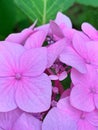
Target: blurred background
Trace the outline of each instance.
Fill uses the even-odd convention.
[[[37,24],[38,26],[46,23],[50,21],[48,20],[55,19],[56,15],[58,11],[61,11],[68,16],[69,16],[73,24],[73,27],[80,30],[81,28],[81,24],[86,21],[87,22],[91,23],[94,27],[98,29],[98,0],[0,0],[0,40],[4,40],[6,36],[7,36],[11,33],[18,32],[25,28],[30,26],[36,19],[38,20]]]

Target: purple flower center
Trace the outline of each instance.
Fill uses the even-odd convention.
[[[48,43],[48,44],[52,44],[56,42],[55,41],[53,38],[54,37],[48,36],[47,35],[46,40]]]
[[[54,73],[55,74],[59,74],[63,72],[64,70],[65,72],[65,67],[63,63],[62,63],[57,59],[53,65],[52,65],[51,69]]]
[[[21,80],[22,76],[20,73],[16,73],[15,76],[16,81],[17,80]]]

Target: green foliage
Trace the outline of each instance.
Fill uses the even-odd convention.
[[[38,19],[38,23],[39,25],[44,24],[48,22],[49,22],[50,19],[54,19],[58,11],[64,11],[68,9],[74,2],[74,0],[15,0],[15,2],[20,9],[34,22],[37,18]]]
[[[17,32],[21,30],[26,27],[30,26],[37,18],[38,20],[38,25],[41,25],[48,22],[50,20],[55,18],[58,11],[65,12],[71,18],[72,22],[74,25],[74,27],[80,29],[80,25],[85,21],[89,22],[93,25],[98,29],[97,18],[98,20],[98,8],[95,7],[98,7],[98,0],[6,0],[0,0],[0,40],[4,39],[8,34],[13,32]],[[74,5],[72,4],[75,3]],[[78,3],[80,4],[77,4]]]
[[[98,29],[98,25],[97,21],[98,17],[98,8],[93,7],[89,6],[87,6],[79,4],[74,4],[74,6],[72,6],[68,11],[67,9],[66,15],[68,15],[71,19],[74,26],[74,28],[76,28],[80,30],[81,29],[81,25],[83,22],[87,22],[91,24],[96,28]]]
[[[6,0],[8,1],[4,0],[0,0],[0,39],[2,39],[7,35],[12,32],[14,27],[17,22],[24,18],[23,14],[21,14],[14,3],[14,1],[12,0]]]
[[[88,5],[96,7],[98,7],[98,0],[77,0],[75,1],[81,4]]]
[[[62,81],[61,82],[65,90],[70,87],[71,79],[70,80],[70,75],[68,75],[67,78]]]

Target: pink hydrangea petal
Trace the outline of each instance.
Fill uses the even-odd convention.
[[[98,109],[98,94],[97,92],[97,94],[94,94],[94,100],[96,108]],[[97,83],[97,85],[98,85],[98,84]],[[98,92],[98,89],[97,91]]]
[[[95,110],[89,113],[87,113],[86,118],[92,125],[97,126],[98,126],[98,110]]]
[[[56,75],[49,75],[49,78],[52,80],[58,80],[58,76]]]
[[[63,24],[65,24],[67,27],[72,28],[72,24],[70,19],[68,19],[70,18],[60,12],[58,12],[56,17],[55,21],[58,25]]]
[[[16,122],[13,127],[13,130],[18,130],[16,129],[23,130],[41,130],[41,128],[42,122],[37,119],[31,115],[29,114],[23,113]]]
[[[90,64],[94,66],[95,66],[95,69],[98,65],[98,41],[90,41],[92,42],[87,42],[86,45],[88,56],[87,62],[90,62],[87,64]]]
[[[96,130],[96,128],[91,124],[87,121],[85,120],[86,121],[82,120],[79,120],[78,125],[78,130]]]
[[[74,69],[71,70],[71,78],[74,85],[78,83],[82,83],[87,84],[87,81],[89,84],[93,84],[91,83],[95,81],[93,80],[95,80],[97,75],[96,71],[91,65],[87,65],[87,73],[83,74]],[[92,72],[93,72],[93,73],[92,74]]]
[[[82,29],[84,33],[88,35],[91,39],[98,40],[98,33],[96,29],[90,24],[85,22],[85,23],[82,24]]]
[[[77,109],[82,110],[88,112],[90,112],[95,109],[95,105],[93,99],[93,97],[92,92],[91,94],[89,89],[90,88],[84,87],[88,85],[86,84],[87,85],[82,84],[84,85],[80,84],[76,85],[78,86],[73,87],[71,92],[70,99],[72,106],[76,107]]]
[[[86,73],[87,74],[82,74],[75,69],[73,67],[71,71],[71,76],[72,82],[74,85],[81,82],[85,81],[86,82],[88,78],[86,75],[88,74]]]
[[[37,31],[41,30],[46,32],[47,35],[49,32],[49,24],[46,24],[39,26],[33,29],[36,31]]]
[[[57,108],[52,108],[54,109],[51,109],[45,118],[42,125],[42,129],[45,130],[76,130],[77,128],[76,127],[76,123],[71,117],[66,115],[66,113],[64,113]]]
[[[97,41],[90,41],[90,42],[87,42],[85,43],[85,47],[84,47],[84,45],[82,44],[83,46],[80,45],[79,44],[77,44],[77,50],[80,50],[80,52],[78,51],[78,53],[80,53],[81,56],[83,57],[84,61],[86,64],[91,64],[91,65],[94,65],[96,67],[98,65],[98,53],[97,53],[98,52],[98,42]],[[80,48],[79,47],[80,46]],[[78,46],[79,45],[79,46]],[[82,48],[83,47],[83,48]],[[82,48],[82,49],[81,48]],[[84,49],[85,48],[85,49]]]
[[[78,121],[80,117],[81,111],[80,111],[72,106],[70,102],[69,96],[61,99],[60,99],[58,103],[57,102],[57,107],[62,111],[63,111],[69,115],[69,116],[73,117],[75,121]]]
[[[75,33],[78,32],[77,30],[68,28],[64,27],[66,28],[62,27],[61,29],[62,29],[64,35],[67,40],[68,44],[71,44],[72,46],[72,40]]]
[[[23,82],[19,85],[19,87],[16,92],[16,102],[19,107],[23,110],[29,112],[41,112],[46,110],[49,109],[51,101],[51,93],[52,91],[51,82],[49,78],[46,74],[43,74],[38,77],[36,78],[24,78]]]
[[[53,35],[55,35],[60,38],[64,38],[64,35],[62,31],[58,25],[53,21],[50,21],[50,27]]]
[[[26,76],[36,76],[42,74],[43,72],[46,68],[47,64],[47,49],[44,47],[40,47],[42,48],[33,48],[24,52],[20,59],[20,68],[22,73],[23,71],[23,75]]]
[[[16,72],[19,68],[19,58],[20,56],[25,50],[23,47],[17,44],[10,43],[6,42],[1,42],[2,46],[1,45],[0,58],[0,74],[1,78],[3,76],[12,76],[14,72]]]
[[[32,34],[27,40],[25,44],[25,48],[28,49],[39,47],[41,47],[42,46],[44,41],[45,41],[46,36],[46,32],[42,30],[41,30],[39,31],[38,31]]]
[[[97,54],[98,50],[98,42],[96,41],[90,41],[86,42],[86,43],[79,39],[81,39],[78,35],[74,35],[77,37],[74,37],[73,43],[74,47],[79,54],[80,55],[82,56],[86,64],[96,65],[94,66],[98,65],[98,52]],[[81,41],[83,42],[80,42]]]
[[[77,127],[79,127],[76,129],[81,130],[85,130],[85,128],[96,128],[93,126],[97,118],[96,119],[97,115],[96,114],[96,118],[94,114],[96,113],[91,112],[87,113],[89,112],[85,113],[85,117],[86,116],[84,120],[83,118],[82,120],[81,115],[83,111],[79,111],[79,110],[71,106],[70,102],[69,101],[69,97],[65,97],[67,98],[64,98],[60,100],[59,101],[57,105],[57,107],[63,111],[65,111],[65,113],[69,114],[71,118],[72,116],[77,123]],[[92,120],[94,119],[94,121]]]
[[[7,129],[11,130],[13,125],[22,113],[22,111],[18,109],[13,110],[8,112],[0,112],[0,130],[4,130],[2,129],[7,130],[9,130]]]
[[[66,47],[66,49],[61,53],[60,57],[60,61],[61,61],[66,64],[71,66],[78,70],[78,71],[82,73],[86,73],[87,69],[86,71],[86,66],[82,58],[70,47]]]
[[[62,94],[60,98],[62,99],[63,98],[70,96],[71,89],[69,88],[65,90]]]
[[[60,81],[64,80],[67,76],[67,72],[65,71],[60,74],[54,75],[49,75],[50,79],[53,80],[60,80]]]
[[[55,43],[51,45],[47,48],[48,50],[48,63],[47,67],[50,68],[48,67],[52,66],[55,61],[59,56],[64,49],[66,45],[66,43],[65,39],[62,39],[60,40]]]
[[[31,33],[32,35],[33,30],[30,28],[26,29],[25,28],[22,32],[18,33],[14,33],[9,35],[5,40],[9,42],[21,44],[24,44],[24,41],[28,38],[26,37],[30,36]]]
[[[5,78],[7,77],[3,78],[0,78],[0,111],[2,112],[6,112],[14,109],[17,108],[17,107],[14,96],[15,96],[16,86],[16,82],[15,84],[14,78],[10,77],[11,78]]]
[[[75,49],[79,54],[81,56],[84,58],[88,58],[87,53],[86,42],[90,41],[90,40],[87,36],[82,33],[78,32],[80,33],[75,33],[74,37],[73,38],[73,45]]]
[[[64,80],[67,76],[67,72],[65,71],[64,70],[61,74],[60,73],[58,77],[60,81]]]

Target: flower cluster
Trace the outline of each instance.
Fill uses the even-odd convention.
[[[19,33],[10,34],[4,41],[0,41],[0,130],[98,130],[98,82],[97,78],[98,74],[98,32],[93,26],[88,23],[83,23],[81,27],[81,31],[72,28],[71,20],[60,12],[58,12],[55,20],[52,20],[47,24],[37,27],[36,26],[36,21],[33,25]],[[61,82],[70,76],[71,84],[65,89],[66,84]]]

